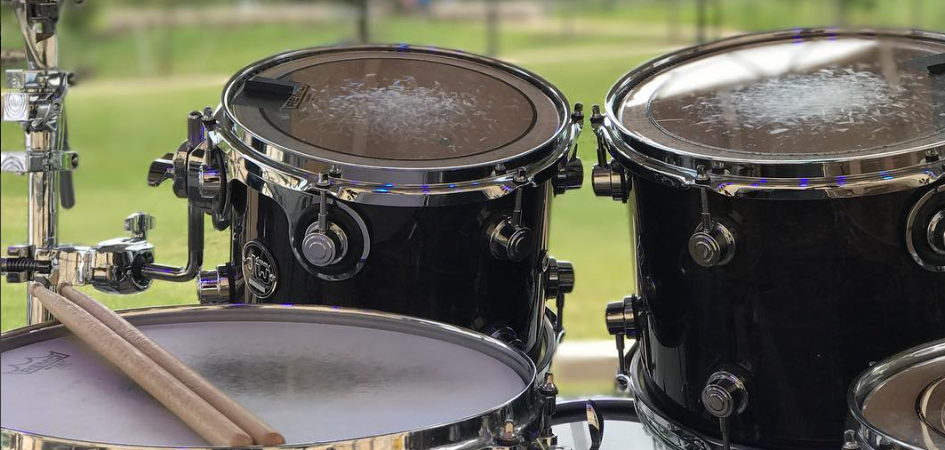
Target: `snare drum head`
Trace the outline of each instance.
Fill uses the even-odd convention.
[[[411,326],[411,320],[381,320],[309,308],[267,307],[266,311],[228,311],[183,313],[144,321],[147,325],[139,325],[144,333],[285,435],[289,444],[332,442],[422,429],[481,415],[518,398],[533,381],[534,369],[526,359],[521,360],[503,346],[472,334],[427,326]],[[29,342],[5,340],[2,355],[2,428],[70,440],[128,445],[172,447],[207,445],[203,440],[134,383],[58,327],[27,338]]]
[[[246,132],[285,151],[318,160],[375,167],[412,168],[453,167],[487,164],[516,157],[539,148],[561,131],[567,107],[548,84],[523,71],[491,60],[457,52],[403,47],[342,48],[304,51],[279,56],[256,64],[229,82],[224,97],[225,111],[229,119]],[[246,81],[258,77],[293,83],[297,90],[293,96],[261,95],[246,87]]]
[[[876,365],[859,380],[852,395],[855,411],[854,416],[864,427],[873,438],[866,441],[883,440],[905,444],[909,448],[918,448],[932,450],[945,450],[945,340],[932,345],[901,354],[888,361]]]

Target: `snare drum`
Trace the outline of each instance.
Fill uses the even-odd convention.
[[[226,84],[221,107],[212,122],[207,161],[223,161],[211,172],[229,185],[212,205],[218,227],[230,226],[232,235],[231,266],[201,275],[202,302],[322,304],[383,310],[458,325],[496,336],[536,356],[543,344],[546,299],[556,299],[563,308],[563,295],[573,288],[573,268],[548,256],[549,214],[553,196],[581,186],[581,162],[571,150],[584,118],[555,87],[531,73],[505,63],[460,52],[408,45],[306,49],[267,58],[244,69]]]
[[[638,294],[616,308],[617,332],[641,335],[638,374],[630,374],[642,404],[640,417],[675,433],[672,442],[718,441],[725,427],[736,445],[765,448],[837,448],[844,426],[846,389],[866,366],[904,349],[945,336],[945,78],[932,70],[932,56],[945,53],[945,34],[927,32],[799,30],[737,37],[681,51],[645,64],[622,79],[607,96],[606,114],[592,117],[601,146],[593,183],[596,193],[633,203],[638,264]]]
[[[848,399],[850,414],[856,429],[847,432],[847,443],[858,444],[866,450],[945,450],[945,339],[936,342],[908,350],[874,366],[860,376],[851,388]]]
[[[536,390],[536,368],[524,354],[492,338],[451,326],[389,314],[322,307],[264,305],[161,308],[127,312],[122,315],[144,333],[286,436],[289,448],[475,449],[495,446],[509,420],[514,426],[513,438],[535,438],[542,425],[544,398]],[[45,324],[6,333],[2,336],[2,436],[4,449],[25,450],[68,447],[73,449],[205,447],[207,443],[128,378],[109,365],[59,325]]]

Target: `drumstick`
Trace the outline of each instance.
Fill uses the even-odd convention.
[[[212,384],[202,376],[169,353],[116,313],[89,296],[79,291],[67,283],[61,283],[58,290],[61,294],[97,319],[151,359],[251,436],[257,445],[272,446],[285,444],[285,438],[277,431]]]
[[[243,447],[253,445],[252,438],[203,399],[129,343],[80,307],[39,284],[34,284],[31,292],[63,325],[94,350],[118,368],[212,445]]]

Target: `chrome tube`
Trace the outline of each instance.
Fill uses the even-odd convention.
[[[193,204],[189,204],[188,215],[188,259],[185,267],[180,267],[153,263],[144,265],[141,269],[141,275],[150,279],[177,282],[185,282],[195,279],[198,275],[202,266],[204,249],[204,227],[203,212]]]
[[[58,194],[59,174],[56,170],[46,172],[33,172],[29,173],[28,214],[29,221],[28,230],[28,243],[38,249],[55,248],[58,244]],[[16,0],[13,5],[25,43],[26,51],[26,58],[29,68],[33,70],[52,70],[58,66],[58,39],[56,35],[40,36],[30,23],[27,11],[28,6],[26,0]],[[46,152],[57,150],[60,143],[58,126],[42,130],[31,130],[26,132],[26,146],[28,152]],[[52,315],[30,294],[27,289],[27,326],[52,319]],[[52,290],[56,288],[55,283],[47,283]],[[54,272],[48,278],[56,278]]]

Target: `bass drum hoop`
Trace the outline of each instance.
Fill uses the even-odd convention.
[[[413,449],[417,442],[425,444],[415,449],[445,449],[494,447],[493,439],[508,418],[525,429],[538,426],[542,412],[542,402],[537,393],[536,381],[537,373],[535,366],[525,354],[496,339],[458,327],[422,319],[381,312],[358,309],[291,305],[216,305],[212,306],[175,306],[140,308],[120,311],[121,315],[134,325],[147,325],[217,321],[251,321],[258,320],[351,325],[366,324],[384,329],[437,339],[473,348],[502,362],[522,377],[524,387],[513,399],[480,414],[451,423],[434,425],[420,429],[341,441],[284,445],[279,448],[295,450],[322,450],[369,447],[400,448],[406,445]],[[0,435],[5,450],[53,450],[67,448],[74,450],[153,450],[179,448],[171,447],[131,445],[83,441],[42,435],[0,427]],[[6,351],[48,339],[69,335],[68,331],[55,320],[13,330],[0,334],[0,351]],[[214,450],[222,447],[184,447],[193,450]],[[494,430],[485,429],[482,424],[493,424]]]

